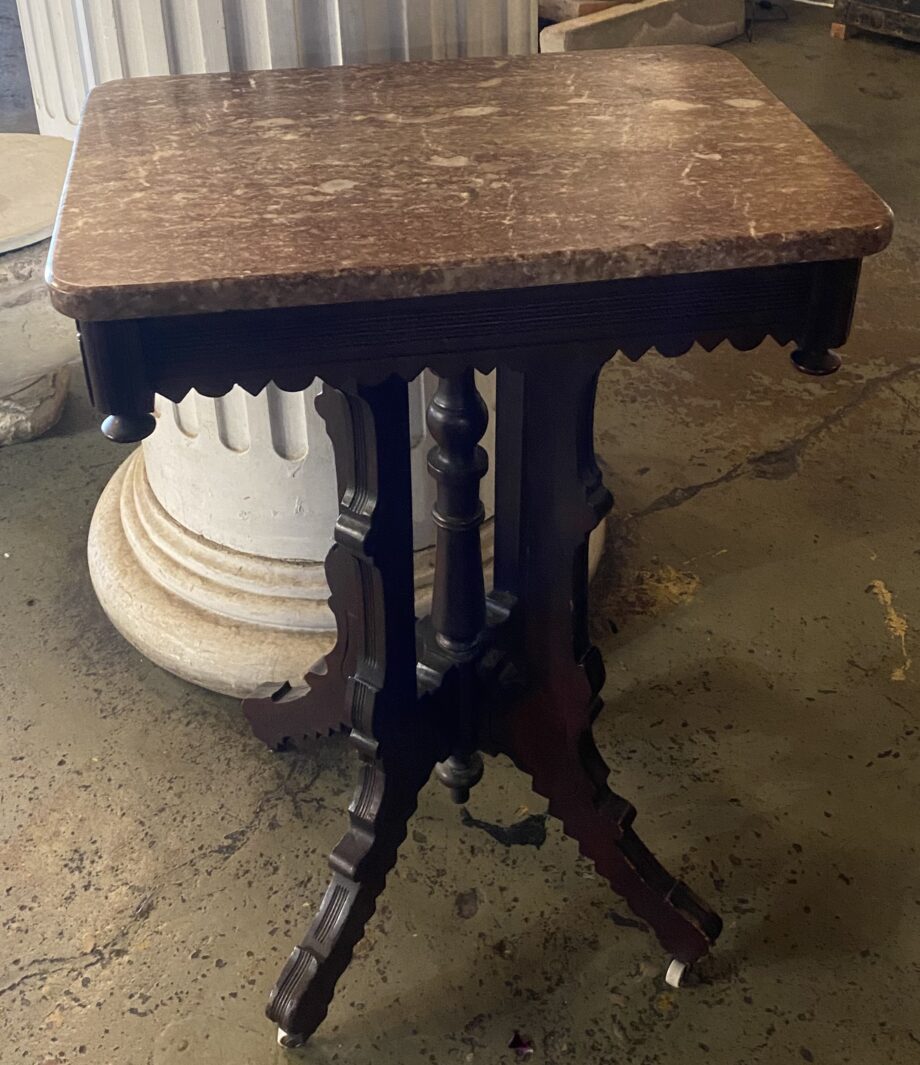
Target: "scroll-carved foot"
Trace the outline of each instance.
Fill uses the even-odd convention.
[[[795,366],[803,373],[814,376],[825,376],[836,372],[842,364],[842,359],[840,355],[832,350],[818,348],[813,350],[797,349],[791,354],[791,359]]]
[[[319,738],[344,728],[344,679],[334,692],[332,683],[319,689],[308,685],[293,687],[287,681],[279,686],[273,683],[262,685],[242,701],[243,710],[255,736],[275,751],[291,746],[298,747],[306,738]],[[321,667],[317,667],[313,676],[321,675]]]
[[[285,1045],[302,1045],[326,1017],[338,980],[347,967],[384,888],[386,878],[396,861],[398,848],[405,838],[409,819],[416,809],[418,792],[429,777],[434,760],[409,763],[402,761],[387,765],[377,760],[365,763],[350,809],[351,827],[329,857],[333,875],[319,911],[301,944],[295,947],[271,995],[266,1013],[284,1032]]]
[[[520,766],[533,777],[535,789],[549,800],[549,812],[561,821],[566,834],[577,841],[581,853],[592,861],[599,872],[624,899],[632,911],[652,928],[663,947],[678,961],[688,966],[706,954],[721,932],[722,920],[682,881],[668,872],[631,827],[637,812],[629,802],[610,790],[606,782],[609,771],[599,752],[589,730],[578,738],[576,748],[564,753],[547,738],[545,744],[515,758]],[[540,732],[540,722],[531,716],[531,729]]]

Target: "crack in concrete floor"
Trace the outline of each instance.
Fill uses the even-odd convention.
[[[730,483],[740,477],[748,475],[780,479],[793,476],[798,472],[800,458],[810,445],[824,433],[837,426],[864,403],[874,397],[880,390],[912,377],[920,368],[920,364],[912,363],[867,381],[856,395],[826,415],[794,439],[777,446],[750,456],[732,466],[719,476],[699,483],[676,487],[640,509],[628,515],[628,519],[637,520],[660,511],[679,506],[704,491]],[[905,406],[910,402],[905,398]]]

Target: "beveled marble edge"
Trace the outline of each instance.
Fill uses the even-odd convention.
[[[180,281],[160,285],[88,287],[71,284],[54,274],[54,237],[45,272],[52,305],[63,315],[82,320],[108,320],[414,298],[454,294],[759,267],[789,263],[863,258],[881,251],[889,244],[893,230],[893,214],[880,199],[880,218],[874,225],[822,233],[758,234],[756,243],[712,240],[698,246],[666,244],[657,247],[641,244],[611,252],[581,249],[519,260],[511,257],[475,262],[412,264],[404,268],[379,271],[351,268],[324,275],[282,277],[275,275]]]

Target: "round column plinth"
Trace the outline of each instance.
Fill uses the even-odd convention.
[[[334,620],[327,604],[328,590],[321,562],[272,558],[245,553],[196,535],[170,517],[151,490],[144,465],[144,450],[138,447],[109,481],[95,509],[88,540],[89,569],[95,592],[108,617],[127,640],[158,665],[187,680],[217,692],[242,697],[268,681],[300,683],[306,670],[332,647],[335,639]],[[430,602],[434,556],[432,547],[416,551],[416,593],[419,612],[426,612]],[[603,549],[604,524],[591,537],[589,566],[593,575]],[[488,580],[493,550],[493,527],[490,519],[483,528],[483,552]]]
[[[130,454],[106,487],[96,507],[88,538],[88,560],[93,587],[106,614],[125,638],[153,662],[187,680],[226,695],[246,696],[261,684],[271,681],[301,683],[306,670],[332,647],[335,639],[334,618],[327,604],[328,590],[321,561],[289,560],[247,553],[195,534],[168,514],[152,491],[146,473],[142,447]],[[416,579],[421,609],[430,593],[434,550],[426,548],[416,553]]]

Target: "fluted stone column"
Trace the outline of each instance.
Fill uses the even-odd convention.
[[[17,0],[40,132],[73,137],[85,95],[95,84],[119,78],[172,73],[191,73],[391,61],[418,58],[530,53],[537,49],[537,0]]]
[[[323,569],[337,510],[331,445],[312,404],[319,384],[303,392],[282,392],[272,385],[254,398],[238,388],[216,401],[192,393],[178,405],[158,399],[158,425],[152,437],[129,457],[106,488],[94,514],[88,548],[91,575],[100,602],[119,630],[150,659],[183,677],[227,694],[248,694],[257,681],[299,679],[308,666],[331,647],[335,631]],[[427,374],[410,387],[417,596],[422,609],[431,593],[434,533],[429,516],[434,489],[424,467],[431,441],[424,429],[424,411],[432,386]],[[491,560],[492,524],[484,532],[485,555]],[[486,395],[493,393],[491,378],[482,381]],[[491,478],[484,492],[491,499]]]
[[[321,563],[329,545],[336,507],[333,463],[324,429],[312,406],[313,392],[289,394],[270,387],[254,398],[238,390],[216,401],[192,394],[178,405],[159,399],[157,431],[121,467],[100,498],[88,540],[90,568],[97,596],[116,627],[149,658],[181,676],[216,690],[241,695],[264,681],[296,678],[331,645],[334,630]],[[85,95],[94,84],[119,77],[529,52],[536,49],[536,0],[116,0],[17,0],[40,130],[72,137]],[[430,442],[424,429],[425,381],[413,389],[415,534],[419,596],[423,600],[430,586],[433,532],[428,515],[432,496],[424,461]],[[489,529],[483,546],[491,558]]]

